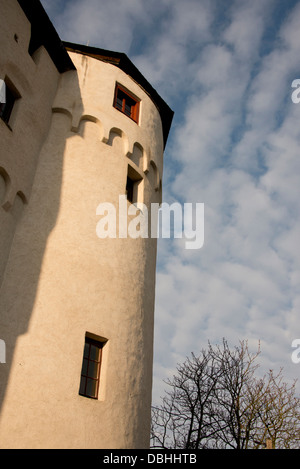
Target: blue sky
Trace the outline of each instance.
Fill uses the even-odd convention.
[[[200,250],[186,250],[181,239],[159,240],[156,296],[153,401],[157,404],[165,386],[162,380],[173,375],[177,363],[193,351],[197,354],[209,341],[219,344],[224,336],[233,346],[247,339],[251,350],[255,351],[259,340],[261,344],[261,371],[283,367],[287,379],[299,378],[300,365],[292,362],[292,341],[300,337],[300,252],[299,248],[300,230],[300,105],[292,102],[292,81],[300,77],[300,3],[292,0],[206,0],[41,0],[62,40],[125,52],[176,113],[165,154],[163,197],[165,202],[205,203],[205,244]]]

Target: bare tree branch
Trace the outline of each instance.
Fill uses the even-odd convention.
[[[168,389],[161,405],[152,408],[152,426],[151,435],[152,447],[158,448],[185,449],[218,448],[251,449],[265,448],[267,439],[272,441],[273,448],[300,448],[300,414],[299,399],[295,395],[295,383],[289,385],[283,381],[282,370],[276,375],[271,370],[262,379],[255,376],[258,366],[257,360],[260,353],[260,345],[255,353],[250,353],[247,342],[243,341],[232,350],[224,339],[222,345],[214,347],[208,342],[208,350],[202,350],[198,357],[193,352],[183,364],[177,366],[177,372],[171,380],[166,381]]]

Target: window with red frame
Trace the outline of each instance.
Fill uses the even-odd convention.
[[[132,95],[126,90],[124,88],[117,84],[116,87],[114,101],[114,107],[129,117],[137,123],[138,123],[139,113],[139,101]]]

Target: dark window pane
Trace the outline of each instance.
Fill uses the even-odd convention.
[[[85,394],[86,378],[82,376],[81,378],[80,387],[79,394],[85,395],[83,394]]]
[[[88,397],[97,398],[98,396],[99,381],[101,358],[101,352],[103,344],[102,342],[99,342],[88,337],[86,337],[84,349],[84,354],[82,363],[81,378],[80,385],[79,394]]]
[[[97,379],[98,377],[98,370],[99,366],[98,362],[89,362],[88,373],[88,377],[91,378]]]
[[[88,360],[86,359],[83,360],[82,371],[82,375],[87,375],[88,367]]]
[[[133,198],[134,182],[128,177],[127,176],[126,192],[127,196],[127,200],[132,203],[133,202]]]
[[[84,352],[84,357],[86,358],[90,357],[89,356],[90,345],[87,343],[85,343]]]
[[[125,113],[126,115],[131,116],[131,106],[126,103],[125,104]]]
[[[116,103],[116,107],[120,110],[122,110],[123,102],[123,100],[119,98],[117,98]]]
[[[97,387],[97,381],[95,380],[87,379],[86,392],[87,395],[91,397],[96,397],[97,391],[96,393]]]
[[[6,86],[6,102],[1,104],[0,113],[0,117],[8,124],[11,114],[15,101],[15,97],[14,95],[8,86]]]
[[[97,346],[93,344],[91,344],[90,347],[90,360],[99,360],[99,353],[100,351],[99,346]]]

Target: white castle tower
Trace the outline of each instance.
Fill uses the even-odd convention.
[[[149,208],[152,203],[160,203],[164,151],[173,113],[125,54],[61,42],[38,0],[0,0],[0,77],[6,84],[6,102],[0,105],[0,338],[5,347],[5,363],[0,363],[0,448],[148,448],[149,442],[152,375],[156,248],[156,238],[119,236],[121,203],[127,207],[138,201]],[[97,208],[108,201],[116,210],[116,237],[99,238],[96,231],[101,215]],[[128,225],[133,217],[126,214]]]

